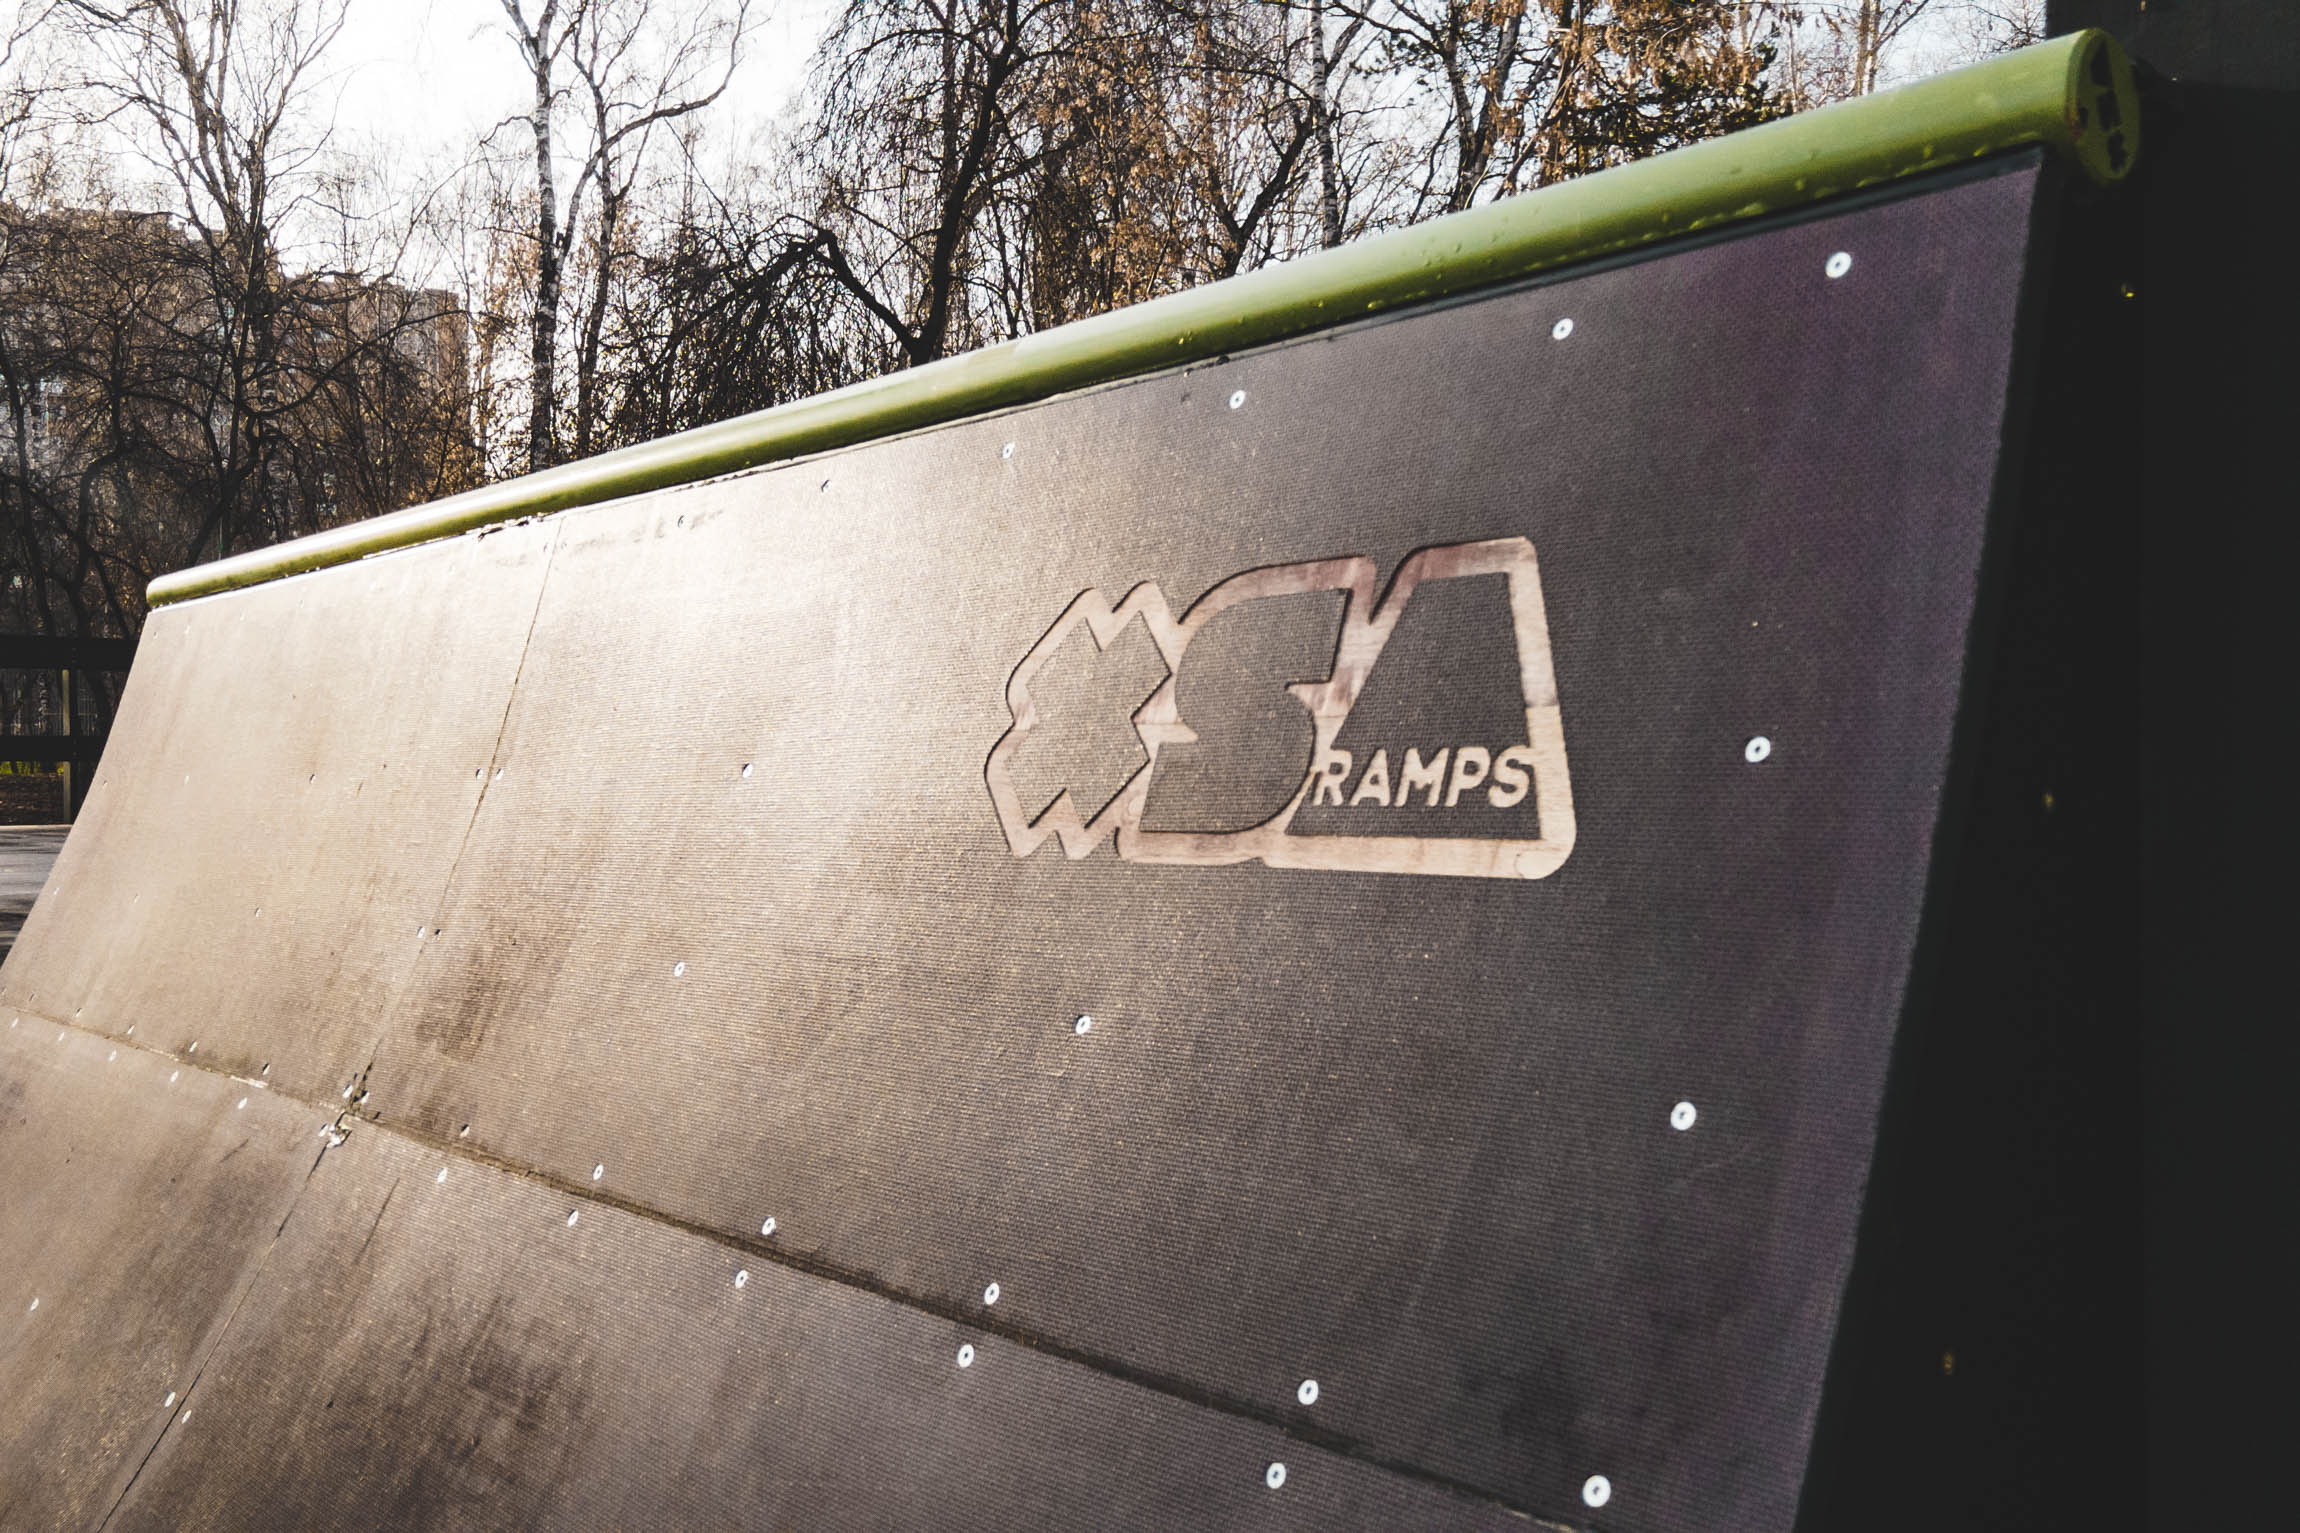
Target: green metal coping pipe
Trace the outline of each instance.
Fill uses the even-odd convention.
[[[1292,337],[1348,321],[2028,146],[2044,146],[2101,186],[2122,179],[2139,148],[2137,103],[2128,58],[2106,32],[2085,31],[1864,98],[1830,106],[1252,273],[862,383],[160,577],[147,590],[153,606],[226,591],[528,516],[617,498],[916,429]]]

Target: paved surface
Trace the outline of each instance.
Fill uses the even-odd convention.
[[[50,867],[65,841],[69,825],[0,827],[0,957],[5,957],[44,884]]]

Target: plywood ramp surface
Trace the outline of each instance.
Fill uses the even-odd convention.
[[[163,1144],[248,1207],[210,1230],[178,1336],[134,1363],[139,1402],[233,1296],[194,1398],[119,1500],[118,1526],[1520,1526],[1529,1518],[1624,1529],[1785,1526],[1793,1517],[1930,870],[2000,461],[2037,170],[2015,162],[1906,195],[903,438],[420,548],[158,612],[88,810],[0,982],[0,1003],[67,1043],[10,1043],[4,1081],[51,1081],[24,1121],[128,1123],[101,1197],[142,1198]],[[1555,839],[1570,776],[1570,856],[1486,878],[1149,858],[1129,831],[1231,835],[1291,812],[1292,856],[1341,838],[1461,844]],[[139,1071],[260,1080],[306,1149],[338,1110],[358,1121],[325,1156],[226,1170],[209,1119],[109,1085],[131,1026]],[[1525,547],[1519,564],[1416,586],[1338,735],[1315,736],[1307,699],[1410,554]],[[1110,807],[1116,838],[1018,856],[985,782],[993,746],[1021,726],[1012,775],[1032,817],[1066,788],[1082,825]],[[1082,592],[1115,604],[1145,581],[1163,598],[1097,643],[1081,623],[1018,703],[1008,683]],[[141,1451],[125,1438],[69,1490],[52,1475],[0,1527],[84,1519]],[[1203,594],[1274,566],[1299,587],[1187,620]],[[1525,799],[1485,770],[1514,750],[1541,763]],[[1457,763],[1426,795],[1403,787],[1409,753]],[[1332,800],[1307,796],[1335,750],[1349,755]],[[0,1255],[0,1309],[32,1270]],[[0,1330],[0,1372],[34,1356]]]

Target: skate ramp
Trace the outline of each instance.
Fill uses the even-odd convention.
[[[2047,145],[1137,377],[173,601],[153,612],[100,776],[0,981],[0,1526],[1781,1527],[1804,1495],[1895,1047],[1917,1007],[2019,461],[2048,230],[2072,173]]]

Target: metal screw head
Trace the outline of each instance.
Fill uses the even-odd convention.
[[[1671,1127],[1680,1132],[1688,1130],[1697,1122],[1697,1110],[1691,1101],[1680,1101],[1670,1110],[1669,1119]]]
[[[1772,743],[1768,737],[1760,735],[1751,738],[1746,744],[1744,750],[1745,760],[1752,764],[1761,763],[1769,757],[1772,749]]]
[[[603,1162],[600,1164],[595,1164],[592,1174],[592,1180],[597,1181],[603,1178],[604,1170]]]
[[[970,1344],[961,1344],[956,1355],[956,1363],[959,1368],[964,1369],[971,1367],[975,1359],[975,1348]]]
[[[1094,1021],[1090,1015],[1082,1014],[1074,1018],[1073,1027],[1074,1034],[1083,1035],[1090,1031]]]
[[[770,1216],[763,1221],[759,1231],[762,1236],[772,1236],[777,1228],[777,1222],[775,1218]]]
[[[1593,1508],[1603,1507],[1610,1500],[1611,1488],[1608,1478],[1603,1475],[1592,1475],[1586,1480],[1582,1489],[1582,1498],[1587,1505]]]
[[[1282,1462],[1274,1461],[1266,1467],[1264,1478],[1267,1487],[1273,1490],[1283,1487],[1287,1477],[1287,1466]]]
[[[1010,441],[1004,444],[1001,451],[1001,459],[1011,459],[1016,449],[1016,444]]]
[[[1242,389],[1233,392],[1229,397],[1228,406],[1233,410],[1241,409],[1246,400],[1246,392]]]
[[[686,971],[686,966],[684,961],[679,961],[674,964],[672,972],[674,977],[682,977]]]
[[[579,1210],[570,1210],[568,1214],[565,1222],[569,1227],[573,1227],[578,1223],[579,1217]]]
[[[744,1288],[750,1279],[747,1269],[739,1269],[734,1278],[734,1286],[738,1289]]]
[[[999,1284],[994,1281],[987,1286],[983,1294],[983,1303],[987,1306],[996,1304],[1000,1299],[1002,1290]]]
[[[447,1169],[443,1167],[438,1172],[435,1179],[436,1183],[443,1184],[447,1179]]]
[[[754,764],[745,762],[742,766],[740,775],[745,781],[752,777],[754,769]]]
[[[1320,1387],[1317,1379],[1309,1378],[1302,1380],[1297,1389],[1297,1399],[1300,1404],[1307,1406],[1315,1404],[1320,1394]]]
[[[244,1096],[237,1101],[235,1110],[239,1110],[244,1109],[247,1104],[248,1099]]]
[[[1551,332],[1553,340],[1562,341],[1570,336],[1574,328],[1574,321],[1569,317],[1559,318],[1553,326]]]
[[[1827,277],[1831,279],[1843,278],[1849,271],[1854,261],[1849,252],[1840,250],[1830,255],[1826,260],[1824,269]]]

